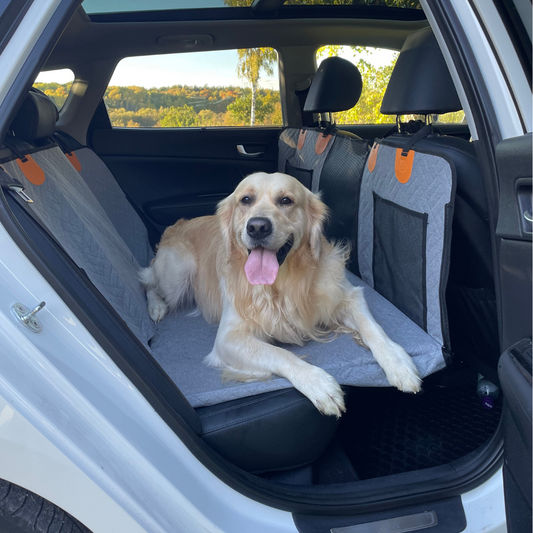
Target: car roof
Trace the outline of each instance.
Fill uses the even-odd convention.
[[[118,60],[131,56],[261,47],[280,48],[298,46],[320,46],[333,44],[367,46],[399,50],[410,33],[428,25],[423,12],[417,9],[347,6],[284,6],[275,16],[263,17],[255,16],[250,7],[170,10],[96,14],[88,15],[82,7],[77,10],[46,63],[46,70],[70,67],[77,64],[100,60]]]

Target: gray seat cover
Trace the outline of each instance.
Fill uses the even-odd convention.
[[[146,297],[138,279],[139,264],[128,247],[115,229],[110,219],[93,193],[59,148],[55,146],[32,153],[32,157],[45,173],[45,182],[40,185],[34,185],[27,180],[15,160],[2,164],[7,173],[22,184],[33,202],[29,206],[36,216],[57,240],[79,267],[83,269],[94,284],[124,320],[140,341],[146,345],[156,329],[147,312]]]
[[[267,381],[250,383],[222,382],[220,370],[206,367],[203,360],[213,347],[218,326],[209,324],[200,316],[190,316],[185,313],[168,317],[156,326],[148,318],[146,298],[138,280],[139,264],[89,187],[59,149],[55,147],[33,153],[33,157],[45,172],[47,181],[38,187],[28,182],[15,162],[3,163],[4,169],[23,184],[35,203],[31,205],[37,216],[99,289],[126,322],[133,332],[145,345],[149,344],[154,357],[178,386],[193,407],[206,406],[270,391],[292,387],[287,380],[276,377]],[[294,353],[329,372],[343,385],[366,386],[389,386],[384,373],[367,349],[360,346],[348,335],[342,335],[326,343],[310,342],[304,347],[286,346]],[[440,343],[429,335],[383,297],[354,275],[346,273],[352,284],[364,287],[367,300],[372,313],[392,339],[401,344],[413,358],[422,376],[427,376],[445,366]]]
[[[144,224],[137,214],[111,172],[97,154],[86,146],[74,152],[81,165],[80,174],[102,206],[118,233],[128,246],[141,267],[147,267],[154,255],[149,243],[148,233]]]
[[[220,370],[208,368],[202,360],[212,349],[218,328],[217,324],[209,324],[200,316],[191,316],[183,313],[170,316],[158,324],[157,331],[151,343],[152,353],[158,362],[177,385],[193,407],[206,406],[292,386],[288,380],[278,377],[264,382],[239,383],[234,381],[222,382]],[[310,342],[303,346],[283,345],[298,356],[307,356],[305,361],[325,369],[343,385],[382,387],[390,386],[381,367],[376,362],[368,349],[360,346],[348,335],[341,335],[328,343]],[[354,286],[362,286],[371,312],[392,339],[402,345],[412,357],[422,377],[444,368],[445,364],[440,344],[426,333],[383,297],[354,275],[347,272],[348,279]]]
[[[418,214],[426,216],[425,239],[425,254],[421,249],[420,257],[414,258],[410,251],[399,249],[390,252],[390,268],[401,269],[403,264],[408,270],[414,259],[420,260],[425,288],[425,309],[420,309],[419,315],[429,334],[443,346],[447,337],[444,294],[447,279],[455,181],[454,171],[449,161],[437,155],[422,153],[413,148],[414,154],[411,176],[406,183],[401,183],[395,176],[395,159],[399,148],[381,142],[378,148],[376,164],[372,172],[366,164],[361,185],[358,224],[358,255],[361,278],[372,287],[377,287],[375,276],[376,266],[374,262],[376,250],[376,226],[383,222],[373,214],[377,199],[384,199],[391,206],[401,209],[405,217]],[[397,223],[393,228],[396,240],[403,235],[404,228]],[[393,303],[402,309],[402,303],[399,298]]]

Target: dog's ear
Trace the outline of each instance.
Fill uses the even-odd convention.
[[[328,208],[321,200],[319,194],[315,194],[309,191],[308,194],[308,208],[307,212],[308,216],[309,238],[311,251],[315,260],[319,259],[321,248],[321,243],[324,223],[328,215]]]
[[[233,218],[235,207],[233,193],[219,203],[217,207],[217,214],[222,232],[223,237],[228,253],[232,252],[231,251],[233,239]]]

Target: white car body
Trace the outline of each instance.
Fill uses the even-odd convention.
[[[35,492],[70,513],[95,533],[179,532],[297,532],[291,514],[259,503],[235,491],[210,472],[188,449],[120,370],[16,245],[4,228],[0,226],[0,477]],[[489,46],[484,42],[468,2],[455,0],[453,4],[465,30],[479,52],[482,73],[494,89],[493,101],[504,138],[520,135],[522,131],[514,106],[509,106],[510,90],[501,80],[501,73]],[[35,0],[7,47],[0,55],[0,102],[5,98],[15,76],[61,0]],[[468,532],[502,533],[506,531],[502,473],[499,469],[489,480],[462,496]],[[43,329],[37,335],[21,325],[11,310],[17,301],[31,308],[42,300],[47,306],[37,314]],[[522,81],[518,80],[521,103],[531,132],[531,93],[524,94]],[[428,18],[441,44],[442,40],[427,5],[423,2]],[[458,90],[470,123],[474,125],[464,93]],[[450,57],[444,53],[453,76],[458,80]],[[507,46],[502,36],[501,46]],[[495,16],[489,9],[487,16]]]

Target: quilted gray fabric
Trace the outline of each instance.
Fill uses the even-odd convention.
[[[319,130],[307,129],[305,143],[300,151],[297,146],[300,129],[288,128],[282,131],[279,140],[279,145],[278,168],[280,172],[285,172],[286,160],[294,167],[313,171],[311,191],[316,192],[320,191],[320,178],[323,166],[334,142],[337,138],[333,136],[328,143],[325,149],[321,154],[316,154],[315,147],[317,141],[322,134]]]
[[[404,185],[395,178],[395,162],[396,148],[380,144],[375,168],[372,174],[365,165],[360,194],[358,240],[359,269],[363,280],[373,287],[373,232],[374,208],[373,191],[382,198],[414,211],[428,214],[426,245],[426,288],[427,310],[427,332],[442,345],[443,337],[441,317],[440,290],[444,244],[445,218],[445,206],[450,203],[453,189],[453,179],[452,170],[449,163],[441,157],[415,152],[411,177]]]
[[[128,246],[141,267],[147,267],[154,255],[149,243],[148,234],[145,226],[127,199],[111,172],[100,158],[89,148],[82,148],[74,152],[81,165],[80,173],[94,195],[99,201],[118,233]]]
[[[27,193],[33,200],[33,204],[28,204],[36,216],[57,240],[78,266],[83,269],[94,284],[125,321],[136,336],[146,345],[154,331],[154,326],[148,315],[146,298],[138,280],[139,264],[126,244],[116,231],[110,219],[92,192],[58,147],[54,147],[33,153],[32,157],[45,172],[45,182],[37,186],[29,182],[15,161],[2,164],[6,172],[23,184]]]
[[[193,407],[208,406],[243,397],[292,387],[286,379],[276,378],[264,382],[243,383],[232,381],[222,383],[220,370],[207,367],[203,362],[204,357],[211,351],[219,325],[207,323],[201,316],[189,316],[184,313],[170,316],[159,324],[151,345],[153,355],[170,377],[177,385]],[[389,386],[383,371],[375,361],[369,350],[360,346],[349,335],[341,335],[327,343],[310,342],[303,346],[283,346],[296,354],[306,356],[306,361],[323,368],[344,385],[382,387]],[[423,377],[444,368],[445,364],[440,344],[415,324],[383,297],[354,275],[347,271],[347,277],[353,285],[362,286],[371,312],[392,339],[402,345],[411,356]]]
[[[286,161],[292,159],[297,149],[297,145],[300,129],[290,127],[283,129],[279,137],[278,144],[278,171],[284,173],[286,165]]]

